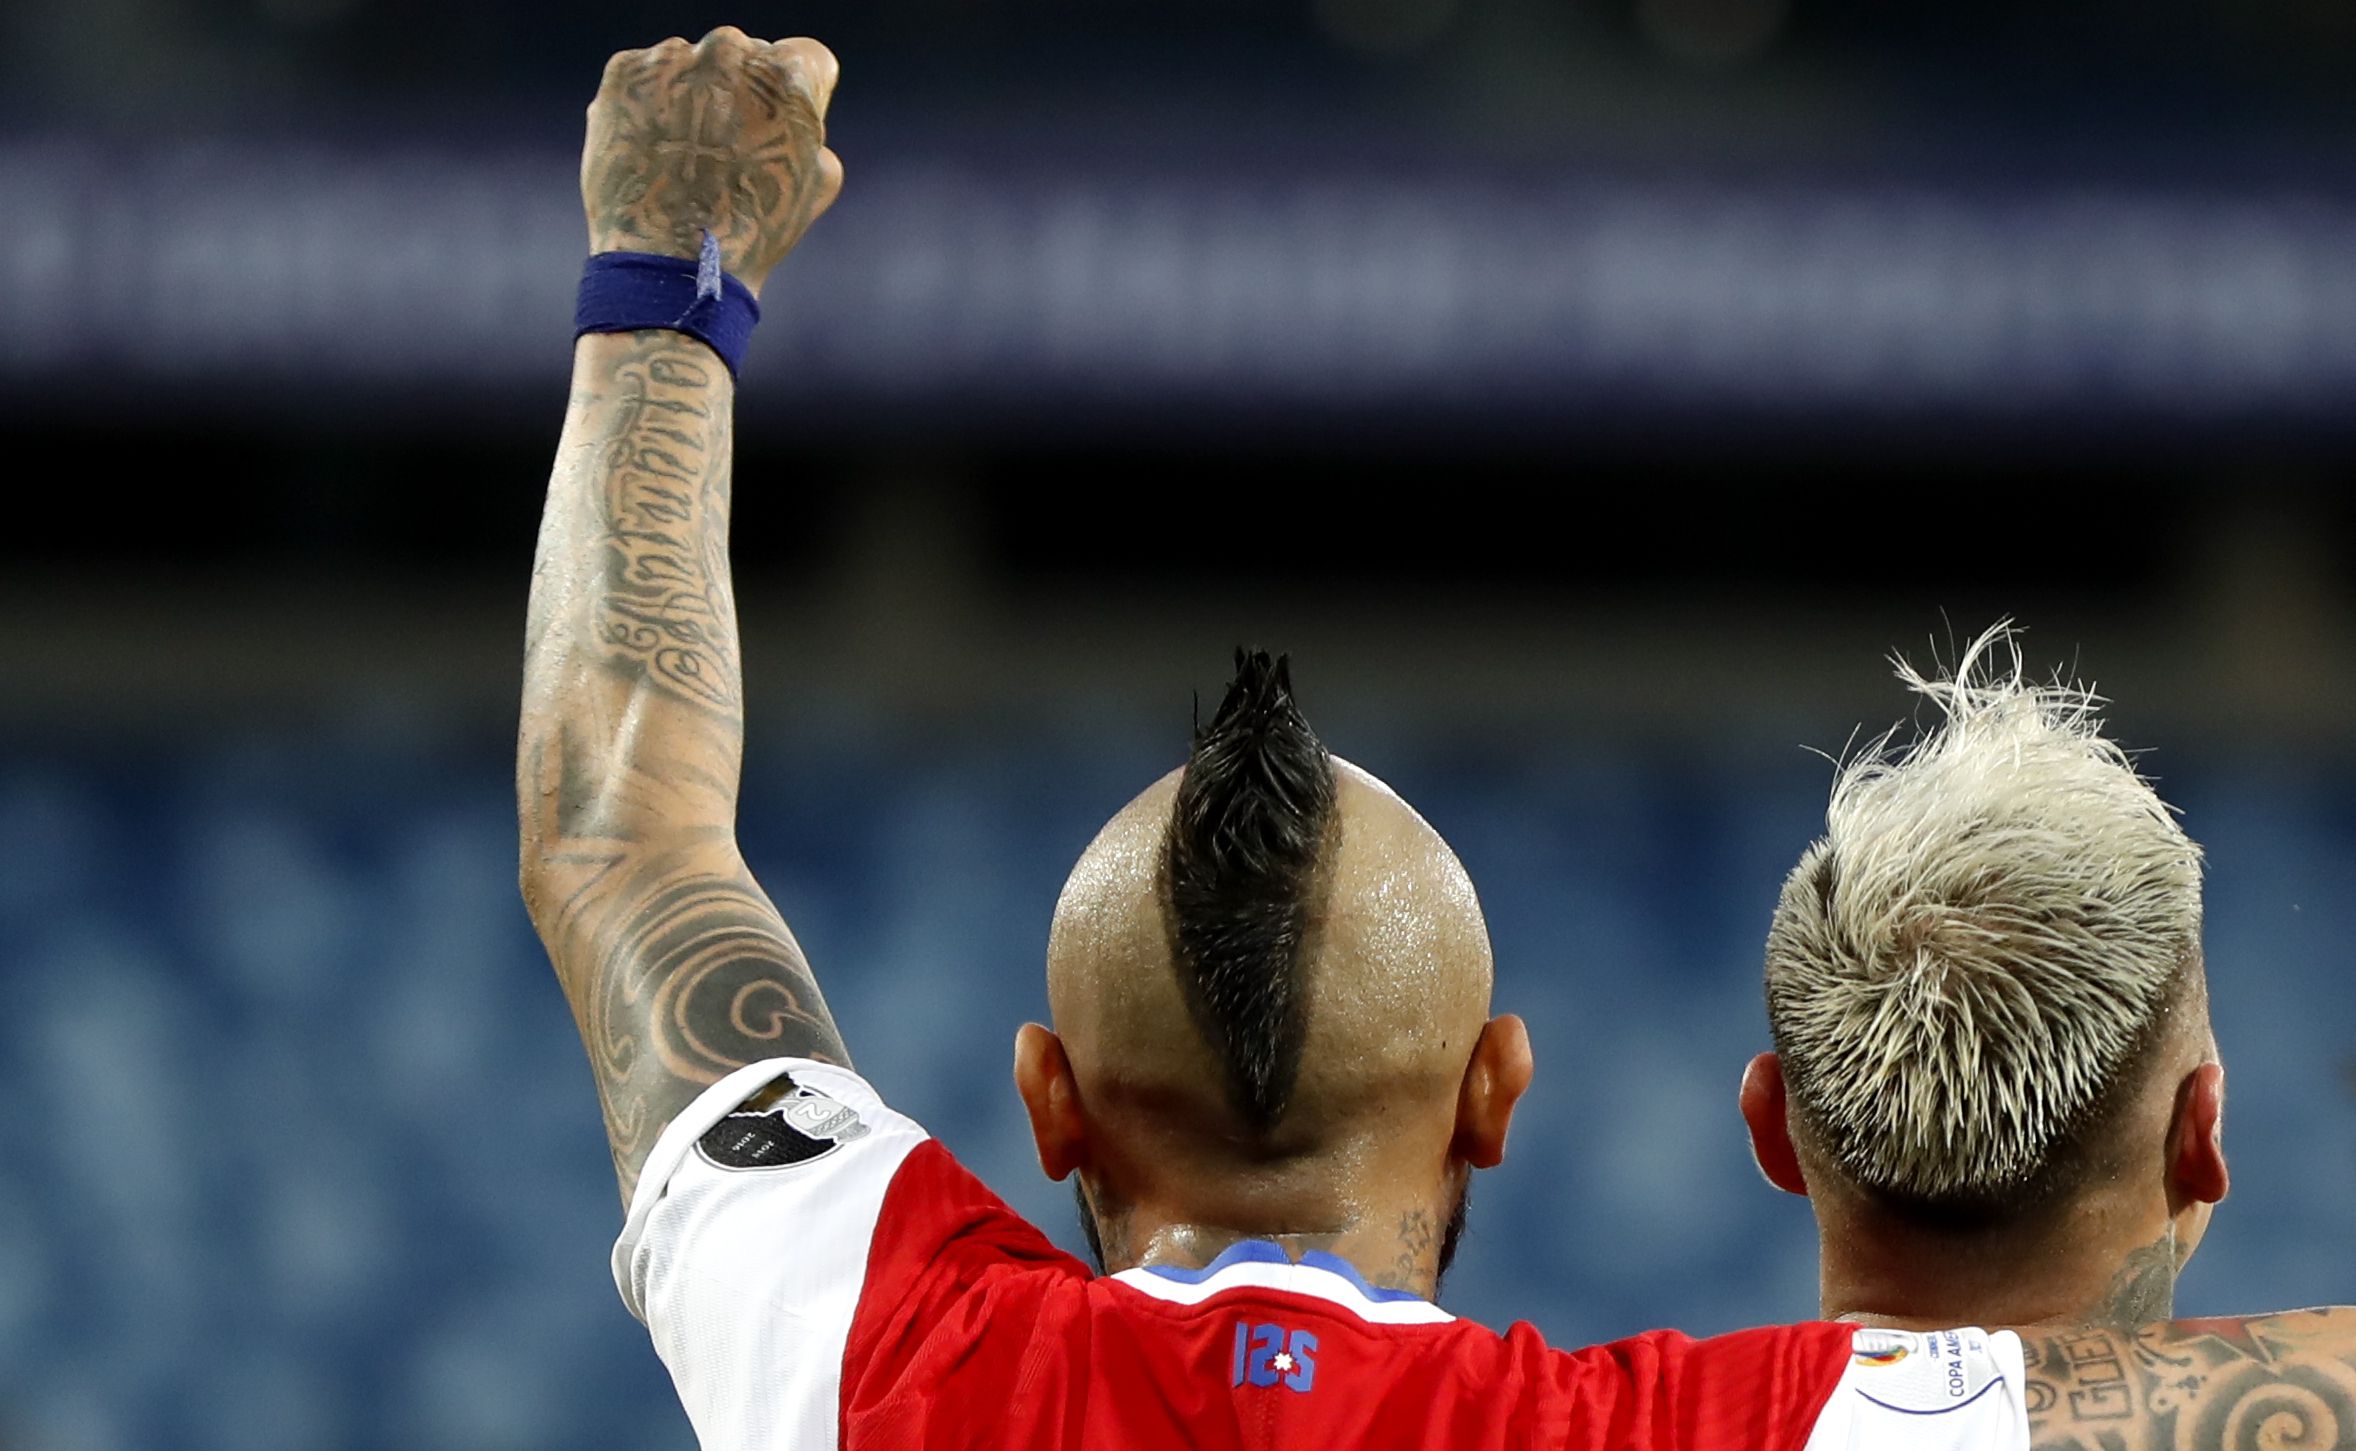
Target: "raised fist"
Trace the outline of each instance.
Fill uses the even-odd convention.
[[[824,120],[839,68],[833,54],[812,39],[758,42],[733,27],[720,27],[692,46],[679,38],[612,57],[589,113],[581,183],[593,252],[627,250],[696,258],[705,230],[717,240],[724,267],[754,290],[840,192],[841,162],[824,144]]]

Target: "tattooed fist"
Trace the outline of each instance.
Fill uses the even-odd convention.
[[[811,39],[758,42],[733,27],[720,27],[692,46],[680,39],[612,57],[589,112],[582,181],[592,251],[631,250],[695,258],[706,229],[717,239],[724,266],[754,290],[838,194],[842,176],[840,161],[824,144],[824,118],[839,69],[832,53]]]

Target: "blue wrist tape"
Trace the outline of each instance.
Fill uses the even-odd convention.
[[[742,282],[722,270],[716,240],[706,232],[698,260],[635,252],[609,252],[592,255],[585,264],[577,296],[574,335],[653,329],[678,331],[709,345],[734,376],[760,313],[759,304]]]

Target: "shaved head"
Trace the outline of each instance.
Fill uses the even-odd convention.
[[[1492,956],[1478,901],[1463,868],[1434,829],[1380,780],[1330,754],[1297,709],[1285,660],[1238,651],[1236,676],[1210,722],[1196,730],[1187,764],[1132,799],[1098,834],[1072,872],[1057,905],[1046,962],[1053,1029],[1030,1023],[1017,1033],[1014,1070],[1045,1173],[1075,1179],[1083,1227],[1100,1267],[1201,1266],[1242,1238],[1272,1240],[1292,1254],[1341,1254],[1378,1286],[1433,1295],[1462,1229],[1471,1173],[1502,1161],[1510,1119],[1533,1071],[1525,1025],[1512,1015],[1488,1018]]]
[[[1198,736],[1192,761],[1133,799],[1090,843],[1057,905],[1048,954],[1049,1002],[1080,1092],[1096,1117],[1158,1162],[1201,1169],[1248,1165],[1267,1177],[1341,1158],[1356,1162],[1411,1146],[1442,1163],[1458,1091],[1488,1010],[1493,960],[1472,883],[1444,841],[1404,800],[1373,776],[1326,753],[1293,707],[1281,662],[1249,656],[1218,715]]]

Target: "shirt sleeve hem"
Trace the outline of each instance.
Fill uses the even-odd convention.
[[[744,1065],[708,1087],[666,1126],[643,1164],[621,1234],[612,1250],[611,1265],[616,1286],[631,1314],[642,1322],[647,1318],[629,1267],[648,1220],[680,1164],[695,1142],[745,1101],[782,1075],[815,1071],[828,1077],[865,1084],[846,1070],[803,1058],[781,1057]]]

